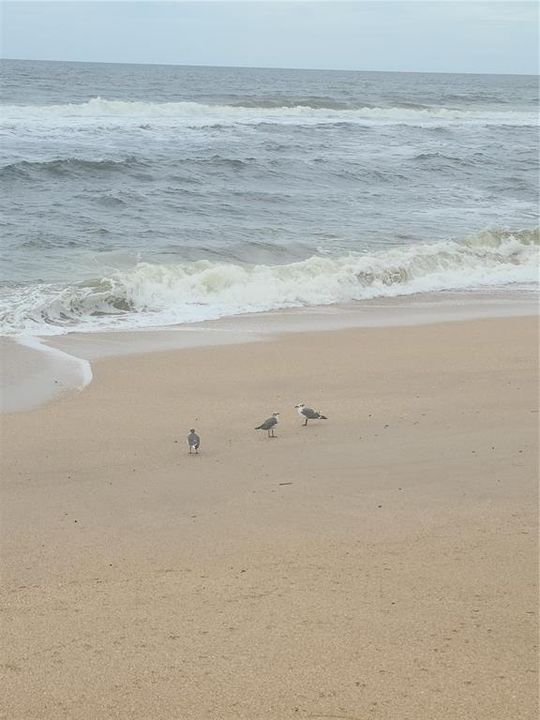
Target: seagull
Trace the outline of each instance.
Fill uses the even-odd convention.
[[[268,437],[275,437],[274,432],[274,427],[278,424],[279,420],[279,412],[274,412],[271,417],[265,420],[262,424],[255,428],[257,430],[268,430]]]
[[[193,448],[198,455],[198,450],[200,446],[200,438],[199,436],[192,427],[188,436],[187,435],[187,440],[189,448],[189,453],[191,454]]]
[[[305,419],[304,426],[307,426],[308,420],[311,419],[327,419],[327,417],[323,415],[319,412],[311,408],[307,407],[302,403],[295,406],[297,410],[299,415]]]

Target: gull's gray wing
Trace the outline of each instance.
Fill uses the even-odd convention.
[[[320,413],[312,409],[313,408],[304,407],[301,412],[306,418],[311,419],[319,419],[320,417]]]
[[[258,429],[268,430],[270,429],[277,424],[277,419],[274,417],[270,417],[261,424]]]
[[[188,443],[190,447],[193,447],[197,448],[200,444],[200,437],[195,433],[190,433],[188,436]]]

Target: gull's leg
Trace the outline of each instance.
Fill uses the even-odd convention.
[[[307,426],[308,422],[308,418],[306,417],[304,424],[304,426]]]

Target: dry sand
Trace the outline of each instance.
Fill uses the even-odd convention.
[[[537,327],[535,318],[514,318],[402,328],[369,329],[290,335],[267,342],[159,353],[97,361],[92,384],[81,394],[69,394],[37,410],[3,416],[2,436],[3,717],[9,719],[252,720],[298,718],[414,720],[521,720],[537,718]],[[330,419],[303,428],[293,406],[301,401],[318,406]],[[283,415],[274,440],[252,428],[276,409]],[[202,434],[201,455],[189,457],[184,438],[192,425]]]

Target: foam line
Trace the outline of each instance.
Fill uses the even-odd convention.
[[[303,105],[281,107],[204,104],[193,102],[153,102],[110,100],[97,97],[86,102],[52,105],[3,105],[2,110],[2,124],[19,123],[26,125],[41,121],[47,124],[54,123],[101,122],[106,119],[124,120],[128,122],[139,121],[143,119],[208,125],[208,121],[228,123],[247,123],[268,122],[273,123],[322,122],[381,123],[386,124],[469,123],[537,126],[538,120],[535,112],[524,110],[465,109],[439,107],[423,108],[383,107],[365,107],[339,108]]]
[[[60,362],[68,365],[68,370],[72,367],[77,367],[76,374],[79,374],[79,383],[74,385],[73,389],[81,390],[89,384],[93,378],[93,372],[90,364],[87,360],[69,354],[59,349],[46,344],[43,339],[33,336],[19,336],[15,339],[19,344],[29,348],[53,357]]]

